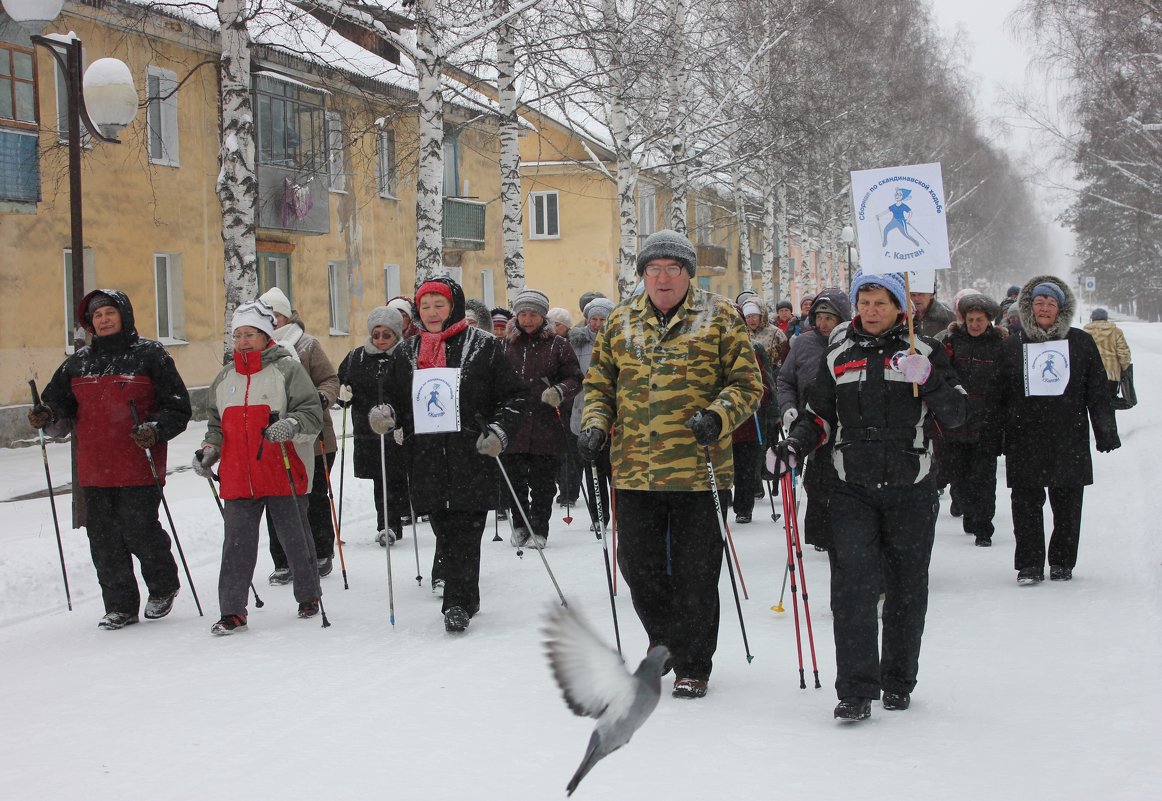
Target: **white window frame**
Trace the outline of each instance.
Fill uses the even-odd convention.
[[[560,239],[560,209],[559,192],[555,190],[529,192],[529,238],[534,240],[555,239]],[[554,209],[551,217],[549,213],[549,203],[551,197]],[[554,224],[556,229],[555,233],[549,233],[550,223]]]
[[[177,95],[177,74],[172,71],[149,65],[146,70],[146,89],[148,101],[146,111],[147,145],[150,163],[175,167],[180,167]],[[158,137],[160,144],[160,153],[154,154],[155,118],[160,130]],[[157,85],[156,94],[149,90],[154,81]]]
[[[154,253],[155,317],[157,325],[157,340],[166,345],[188,344],[184,337],[183,268],[181,255],[176,253]],[[163,268],[165,272],[164,291],[158,276]],[[162,310],[169,325],[163,331],[162,322]]]
[[[384,271],[385,304],[392,299],[401,295],[401,269],[399,264],[384,264]]]
[[[350,332],[349,321],[350,291],[348,266],[346,262],[328,262],[329,329],[330,336],[347,336]]]
[[[394,129],[384,129],[377,132],[376,168],[377,186],[379,197],[392,200],[397,200],[397,154],[395,133]]]
[[[325,113],[325,133],[327,149],[327,158],[329,181],[329,192],[345,194],[347,190],[348,176],[345,170],[344,133],[342,118],[338,112],[330,111]]]
[[[458,158],[459,152],[458,141],[455,136],[446,136],[442,143],[442,160],[443,164],[442,185],[442,190],[445,197],[461,197]]]
[[[495,307],[495,285],[494,274],[491,269],[481,269],[482,299],[484,303],[489,309]]]
[[[274,287],[280,288],[293,304],[292,281],[292,263],[291,254],[281,253],[273,253],[265,251],[258,251],[257,255],[258,263],[258,290],[260,294]],[[264,280],[268,267],[268,260],[274,261],[275,281],[269,284]]]
[[[638,219],[638,235],[644,237],[656,232],[657,228],[657,201],[656,191],[653,186],[642,184],[639,188]]]

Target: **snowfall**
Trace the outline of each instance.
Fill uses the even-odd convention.
[[[465,635],[447,635],[428,581],[434,542],[429,526],[418,525],[419,585],[412,533],[391,550],[396,625],[389,623],[387,551],[376,544],[370,482],[354,479],[347,454],[342,532],[349,590],[338,568],[322,584],[331,627],[298,618],[290,586],[269,587],[265,532],[254,582],[266,606],[250,609],[249,631],[230,637],[212,637],[222,526],[210,489],[184,463],[199,443],[205,423],[194,423],[173,445],[166,495],[205,615],[199,618],[187,583],[169,617],[110,632],[96,629],[103,610],[84,532],[68,528],[70,495],[57,496],[74,611],[67,611],[49,499],[11,500],[46,487],[39,446],[0,451],[0,718],[3,722],[0,799],[314,799],[535,800],[560,798],[584,751],[593,722],[570,713],[546,663],[541,627],[558,596],[534,550],[518,558],[502,521],[497,543],[491,514],[482,547],[482,608]],[[827,558],[808,547],[803,556],[821,689],[814,689],[806,624],[802,629],[807,688],[800,688],[791,594],[775,612],[786,560],[784,522],[771,522],[769,500],[758,501],[754,524],[730,526],[749,598],[740,601],[753,662],[747,660],[728,575],[721,577],[721,630],[709,695],[700,701],[673,699],[666,678],[658,709],[627,746],[599,763],[574,794],[579,799],[1069,799],[1162,799],[1162,756],[1156,731],[1162,715],[1162,580],[1156,469],[1162,424],[1162,324],[1124,323],[1134,359],[1140,406],[1118,414],[1122,449],[1094,456],[1095,483],[1086,493],[1080,554],[1073,581],[1017,587],[1008,496],[1001,464],[994,548],[976,548],[944,504],[937,526],[919,681],[910,710],[891,712],[874,703],[871,720],[851,725],[833,721],[835,671]],[[613,629],[602,552],[584,508],[556,508],[546,556],[568,601],[612,647]],[[648,646],[623,581],[619,581],[616,602],[626,662],[632,670]],[[54,485],[68,483],[68,445],[48,446]]]

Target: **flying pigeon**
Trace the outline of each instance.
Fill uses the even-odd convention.
[[[653,646],[633,674],[628,673],[619,655],[603,643],[587,624],[572,608],[556,607],[550,612],[544,632],[546,636],[546,652],[555,678],[570,709],[576,714],[598,719],[583,760],[567,786],[567,794],[571,795],[582,780],[598,761],[627,743],[656,707],[660,696],[660,679],[671,652],[663,645]]]

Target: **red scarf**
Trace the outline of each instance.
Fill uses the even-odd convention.
[[[417,359],[417,367],[421,369],[441,367],[446,367],[446,357],[443,343],[451,337],[465,330],[468,326],[467,319],[461,319],[440,333],[431,333],[425,330],[420,331],[421,344]]]

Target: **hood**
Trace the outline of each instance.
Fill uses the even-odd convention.
[[[443,330],[444,330],[466,318],[466,300],[462,287],[454,280],[446,276],[437,276],[420,283],[441,283],[448,287],[452,296],[452,310],[448,319],[444,321]],[[424,330],[421,320],[416,319],[417,330]],[[418,295],[415,299],[415,306],[418,315],[419,301]]]
[[[1028,340],[1035,342],[1051,341],[1064,339],[1070,329],[1073,318],[1076,313],[1076,299],[1067,283],[1052,275],[1042,275],[1031,278],[1021,289],[1016,303],[1022,327]],[[1034,320],[1030,294],[1037,285],[1047,282],[1055,284],[1062,292],[1065,299],[1064,307],[1060,311],[1055,324],[1047,331],[1041,329]]]
[[[488,307],[480,300],[474,298],[465,300],[466,313],[468,316],[475,319],[479,328],[483,331],[487,332],[491,332],[492,326],[491,313]]]
[[[807,322],[811,327],[815,327],[815,314],[818,307],[822,302],[826,302],[835,308],[841,315],[840,322],[848,322],[851,318],[851,305],[846,293],[838,288],[830,287],[822,290],[818,293],[812,303]]]
[[[119,290],[109,289],[96,289],[86,294],[77,305],[76,312],[76,318],[91,335],[96,335],[88,311],[89,304],[97,295],[103,295],[108,297],[118,309],[122,320],[122,333],[128,336],[136,336],[135,319],[131,303],[127,295]]]
[[[571,328],[568,334],[568,342],[575,350],[592,344],[596,341],[597,334],[590,329],[585,323]]]

